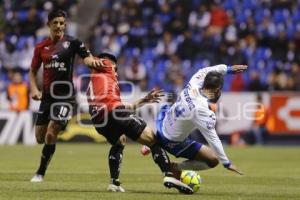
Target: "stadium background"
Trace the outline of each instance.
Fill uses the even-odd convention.
[[[231,64],[247,64],[249,68],[248,72],[238,75],[225,77],[224,91],[219,108],[218,133],[229,143],[237,144],[254,143],[251,134],[255,110],[256,95],[262,94],[263,102],[268,109],[268,118],[265,125],[268,134],[264,142],[268,144],[299,144],[300,124],[300,2],[296,0],[292,1],[280,0],[250,0],[246,1],[228,0],[211,1],[207,0],[166,1],[162,0],[130,0],[126,1],[102,0],[80,0],[76,1],[68,0],[46,1],[31,0],[27,1],[1,0],[0,5],[0,127],[0,144],[35,144],[33,127],[35,112],[38,108],[38,102],[28,100],[28,73],[35,44],[48,36],[48,29],[46,25],[48,11],[52,9],[62,9],[68,11],[67,34],[77,37],[84,41],[95,55],[105,50],[118,56],[119,68],[119,78],[121,82],[122,95],[125,101],[132,101],[155,87],[159,87],[168,92],[176,93],[182,89],[191,76],[200,68],[220,63]],[[66,133],[61,136],[61,140],[104,141],[92,128],[78,125],[78,120],[84,121],[88,119],[85,96],[84,96],[88,81],[80,76],[89,73],[89,69],[78,59],[74,67],[74,82],[78,92],[78,101],[82,115],[78,118],[74,118],[67,129]],[[149,106],[137,111],[153,128],[158,106]],[[133,83],[133,89],[128,83]]]

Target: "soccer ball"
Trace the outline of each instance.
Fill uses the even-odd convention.
[[[182,171],[180,178],[181,181],[186,184],[194,190],[194,192],[197,192],[199,189],[202,182],[202,180],[199,174],[194,171],[189,170],[186,170]]]

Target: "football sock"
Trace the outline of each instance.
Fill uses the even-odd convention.
[[[168,156],[166,152],[157,144],[154,144],[154,145],[150,147],[153,159],[158,166],[159,166],[161,170],[164,174],[166,176],[173,176],[173,173],[171,171],[170,161]]]
[[[43,175],[44,176],[49,163],[50,163],[50,161],[55,151],[56,145],[54,144],[45,144],[43,148],[42,153],[39,169],[38,168],[37,174]]]
[[[112,183],[116,185],[118,185],[114,183],[120,182],[118,181],[119,177],[121,164],[122,163],[123,153],[124,146],[120,144],[117,144],[112,146],[109,152],[109,158],[108,156],[111,181]]]
[[[191,160],[187,160],[180,163],[177,163],[176,166],[177,170],[204,170],[212,168],[210,167],[209,167],[207,163],[203,161]]]

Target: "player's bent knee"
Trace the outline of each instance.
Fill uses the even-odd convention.
[[[219,163],[219,162],[217,158],[218,157],[215,157],[211,159],[207,162],[207,165],[211,168],[212,168],[216,167]]]
[[[45,137],[45,143],[48,144],[55,144],[56,143],[57,135],[57,134],[49,132],[48,132]]]
[[[137,142],[138,142],[145,145],[149,146],[153,146],[151,145],[155,144],[155,136],[153,130],[148,127],[146,127],[140,136],[137,140]]]
[[[122,144],[120,145],[124,146],[126,145],[126,136],[125,135],[121,135],[119,139],[118,144]]]
[[[38,144],[43,144],[45,140],[43,139],[45,138],[37,137],[36,136],[36,140]]]

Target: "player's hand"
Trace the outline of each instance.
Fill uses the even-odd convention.
[[[100,68],[106,65],[103,63],[103,59],[93,59],[91,62],[91,66],[94,68]]]
[[[244,173],[239,170],[235,165],[231,164],[230,165],[227,169],[239,174],[240,175],[244,175]]]
[[[143,103],[158,103],[162,100],[161,99],[164,95],[164,94],[163,90],[159,89],[154,89],[146,95],[143,99],[143,101],[142,99]]]
[[[41,100],[42,96],[41,90],[40,92],[37,88],[36,90],[32,90],[31,94],[31,98],[34,100],[39,101],[37,100]]]
[[[246,65],[232,65],[232,72],[235,73],[239,73],[244,71],[247,70],[248,66]]]

